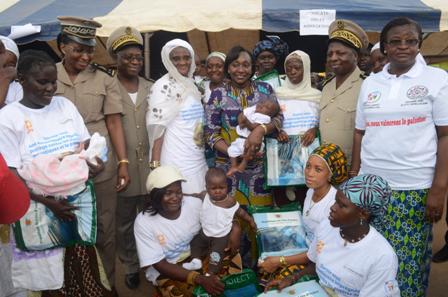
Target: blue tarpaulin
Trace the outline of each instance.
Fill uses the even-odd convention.
[[[262,7],[262,22],[263,30],[270,32],[277,32],[298,31],[300,24],[299,16],[300,10],[325,9],[336,10],[336,18],[348,19],[353,21],[360,25],[365,31],[381,31],[382,27],[392,18],[400,16],[405,16],[411,18],[420,23],[425,32],[436,32],[447,28],[447,20],[442,18],[442,10],[433,8],[425,4],[424,1],[414,0],[336,0],[330,1],[326,0],[263,0]],[[443,5],[442,9],[446,9],[448,5],[448,0]]]
[[[380,31],[383,25],[393,17],[402,16],[407,16],[419,22],[426,32],[448,30],[448,0],[243,0],[227,0],[224,6],[219,1],[201,0],[12,0],[0,1],[0,35],[9,35],[11,25],[24,25],[28,23],[41,26],[41,33],[28,36],[15,40],[20,44],[37,40],[46,41],[55,39],[60,28],[56,17],[66,15],[93,18],[104,25],[96,32],[101,36],[108,36],[117,26],[128,25],[133,26],[143,32],[162,30],[174,32],[185,32],[195,29],[212,32],[216,32],[232,28],[244,30],[262,30],[270,32],[286,32],[299,30],[299,14],[301,9],[335,9],[337,18],[351,19],[368,31]]]
[[[37,40],[46,41],[55,39],[60,30],[60,26],[56,16],[77,16],[91,18],[107,14],[119,4],[122,0],[31,0],[22,0],[17,2],[13,5],[0,12],[0,35],[8,36],[10,33],[10,25],[24,25],[28,23],[35,25],[41,25],[41,33],[21,38],[16,40],[17,43],[25,43]]]

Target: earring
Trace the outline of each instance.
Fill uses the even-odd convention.
[[[359,225],[360,223],[360,226],[362,226],[364,225],[364,221],[361,217],[360,221]]]

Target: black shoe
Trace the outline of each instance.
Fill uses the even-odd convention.
[[[136,289],[139,285],[140,281],[139,277],[139,273],[133,273],[131,274],[126,274],[125,277],[125,283],[128,288],[132,290]]]
[[[443,248],[433,255],[432,261],[436,263],[439,263],[443,262],[448,261],[448,246],[446,243],[445,246]]]

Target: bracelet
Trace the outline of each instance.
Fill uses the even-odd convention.
[[[268,133],[267,128],[265,124],[260,124],[260,126],[264,129],[265,135]]]
[[[288,265],[284,256],[280,256],[279,261],[282,266],[286,267]]]
[[[292,273],[292,279],[293,283],[297,282],[300,278],[299,274],[298,273],[294,273],[293,275]]]
[[[194,286],[195,284],[195,279],[201,274],[196,271],[192,271],[188,273],[186,283],[187,281],[187,284]]]
[[[161,164],[160,161],[152,161],[149,163],[149,167],[152,169],[156,169],[154,168],[160,167]]]
[[[117,164],[117,166],[118,166],[123,163],[129,164],[129,160],[127,159],[121,159],[123,160],[119,160]]]

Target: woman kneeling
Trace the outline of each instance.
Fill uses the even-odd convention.
[[[381,177],[373,175],[360,175],[349,180],[341,185],[336,195],[336,202],[331,208],[329,219],[322,222],[318,228],[316,235],[307,254],[309,261],[305,269],[290,277],[280,280],[273,281],[268,284],[267,289],[274,287],[282,289],[290,285],[306,274],[317,274],[321,284],[331,296],[352,296],[387,297],[400,296],[396,275],[398,266],[397,256],[388,242],[377,230],[382,231],[382,218],[384,214],[391,194],[391,190],[387,183]]]
[[[186,181],[176,168],[168,166],[162,166],[153,170],[148,177],[146,186],[149,193],[148,201],[146,201],[142,211],[137,217],[134,227],[138,254],[141,267],[146,270],[146,278],[156,286],[161,296],[192,296],[192,292],[195,285],[201,285],[209,294],[218,295],[223,292],[224,285],[217,276],[205,276],[195,271],[186,270],[180,265],[190,257],[190,243],[194,236],[198,234],[201,228],[200,221],[201,200],[193,197],[183,195],[181,182]]]

